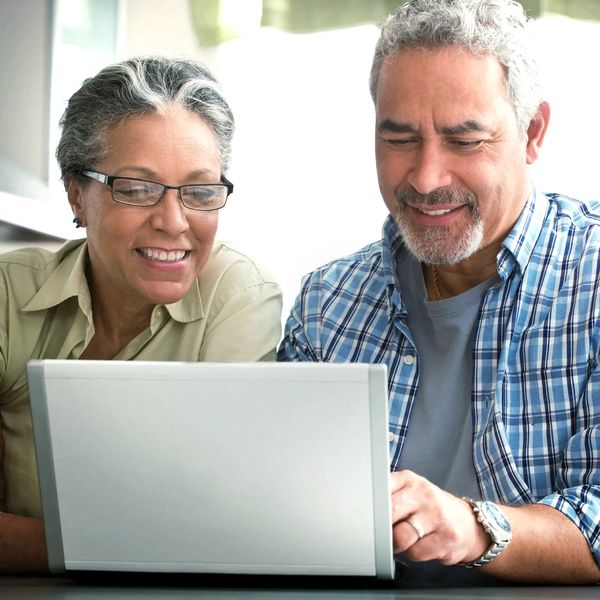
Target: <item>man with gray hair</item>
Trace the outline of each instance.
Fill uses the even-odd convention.
[[[394,548],[410,573],[464,579],[471,573],[522,582],[591,583],[600,581],[600,296],[596,284],[600,270],[600,206],[542,192],[531,184],[529,167],[537,159],[549,123],[550,107],[542,97],[539,72],[528,46],[528,22],[521,6],[512,0],[413,0],[398,8],[383,26],[375,52],[370,80],[375,109],[376,164],[381,195],[390,212],[381,240],[352,255],[330,263],[307,276],[288,320],[279,360],[384,363],[388,366],[392,508]]]

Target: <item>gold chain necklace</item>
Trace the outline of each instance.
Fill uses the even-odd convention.
[[[438,273],[436,267],[433,265],[431,265],[435,294],[436,292],[436,297],[438,301],[441,300],[441,292],[439,282]]]

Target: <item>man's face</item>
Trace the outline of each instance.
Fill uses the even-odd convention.
[[[528,164],[534,161],[537,155],[528,138],[520,135],[513,106],[507,101],[503,68],[494,57],[477,56],[453,47],[429,51],[417,49],[405,51],[382,63],[377,91],[376,112],[376,155],[379,185],[385,203],[398,224],[407,246],[420,261],[435,264],[456,264],[485,248],[498,249],[521,212],[529,192]]]

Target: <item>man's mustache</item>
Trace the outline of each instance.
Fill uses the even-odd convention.
[[[439,205],[468,205],[471,210],[476,209],[478,205],[475,194],[452,188],[443,188],[432,192],[428,194],[421,194],[416,189],[411,186],[407,186],[398,189],[396,193],[396,199],[399,204],[415,206],[424,205],[432,206]]]

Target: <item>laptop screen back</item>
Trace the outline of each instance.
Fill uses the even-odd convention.
[[[375,365],[291,364],[216,364],[60,360],[31,362],[28,366],[35,440],[49,557],[52,570],[85,570],[266,574],[393,576],[388,478],[387,415],[385,366]]]

